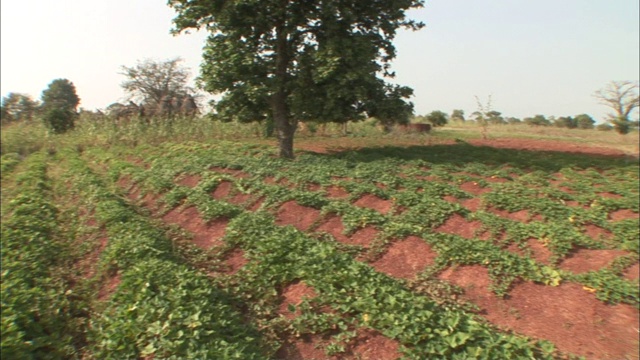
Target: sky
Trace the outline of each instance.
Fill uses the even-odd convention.
[[[490,107],[506,116],[522,118],[539,114],[547,116],[570,116],[586,113],[601,122],[609,111],[592,96],[612,80],[640,80],[640,1],[633,0],[427,0],[424,8],[410,11],[407,16],[427,24],[420,32],[400,31],[395,40],[397,55],[392,67],[398,75],[391,81],[414,88],[415,114],[426,114],[437,109],[449,113],[455,109],[464,110],[467,116],[478,109],[478,100],[486,107],[491,99]],[[174,36],[170,34],[175,13],[163,0],[2,0],[0,7],[0,81],[2,97],[11,92],[25,93],[37,99],[52,80],[64,77],[73,82],[81,100],[80,107],[91,110],[103,109],[113,102],[124,100],[122,66],[132,67],[145,58],[160,61],[181,57],[195,79],[198,73],[206,32],[202,31]]]

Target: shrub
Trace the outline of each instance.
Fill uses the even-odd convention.
[[[43,120],[46,126],[52,133],[59,134],[64,133],[74,128],[74,124],[76,115],[75,113],[69,110],[62,108],[53,108],[46,111],[43,116]]]
[[[631,130],[631,128],[632,122],[624,118],[621,117],[611,121],[613,125],[613,127],[616,131],[617,132],[622,135],[628,134]]]
[[[613,130],[613,126],[609,125],[611,124],[604,123],[596,126],[596,129],[599,131],[609,131]]]

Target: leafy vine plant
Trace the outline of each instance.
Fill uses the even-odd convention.
[[[478,96],[473,96],[475,97],[478,109],[473,115],[476,121],[481,127],[481,133],[483,140],[488,140],[488,131],[489,119],[491,115],[492,109],[492,96],[488,95],[486,104],[483,104]]]

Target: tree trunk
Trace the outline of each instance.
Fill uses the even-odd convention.
[[[294,135],[296,127],[290,120],[286,103],[286,97],[283,92],[279,92],[274,95],[272,101],[273,101],[272,108],[277,139],[280,152],[279,155],[281,158],[292,159],[294,158],[293,145]]]
[[[272,110],[276,134],[280,151],[279,155],[281,158],[294,159],[293,144],[294,135],[297,125],[290,117],[289,110],[287,104],[287,92],[286,88],[287,78],[287,71],[289,63],[289,59],[287,39],[287,35],[284,29],[284,19],[276,27],[276,50],[275,77],[276,87],[272,97]]]

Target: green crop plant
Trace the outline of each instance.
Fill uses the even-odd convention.
[[[16,185],[21,189],[20,193],[9,201],[7,214],[3,217],[1,243],[2,275],[2,336],[1,351],[4,357],[17,359],[69,357],[75,356],[74,340],[73,335],[78,333],[73,324],[78,316],[71,301],[72,294],[67,283],[56,274],[56,268],[63,265],[65,246],[61,240],[62,234],[58,221],[59,211],[53,202],[53,194],[50,180],[47,175],[47,156],[40,152],[32,154],[24,160],[25,170],[16,177]]]

